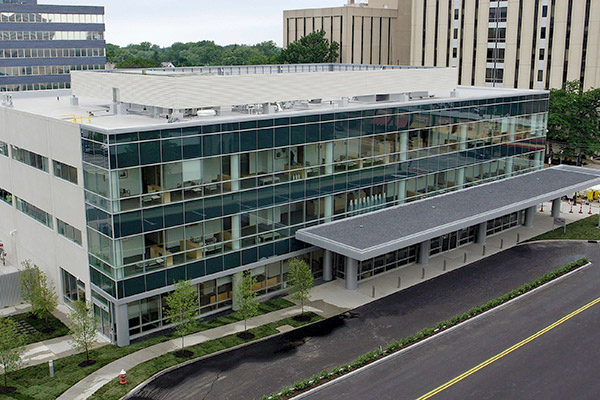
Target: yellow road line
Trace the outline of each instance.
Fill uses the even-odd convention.
[[[600,302],[600,297],[583,306],[567,315],[541,330],[527,338],[494,356],[476,366],[426,394],[418,398],[417,400],[425,400],[430,398],[471,375],[510,353],[548,332],[566,321]]]

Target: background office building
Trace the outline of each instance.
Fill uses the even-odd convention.
[[[459,84],[467,85],[538,89],[560,88],[566,81],[580,81],[584,88],[598,87],[600,80],[600,56],[598,44],[600,37],[600,2],[593,0],[518,0],[500,1],[478,0],[369,0],[368,5],[350,0],[349,4],[336,8],[284,11],[284,41],[285,45],[315,30],[324,29],[330,38],[341,43],[340,61],[344,63],[391,64],[455,67],[459,69]]]
[[[0,5],[0,91],[16,91],[70,88],[69,71],[74,70],[86,70],[103,69],[106,63],[104,32],[104,8],[93,6],[72,6],[37,4],[37,0],[1,0]]]
[[[164,297],[178,280],[190,279],[197,289],[202,316],[232,308],[233,286],[244,270],[256,277],[255,290],[262,296],[278,295],[286,288],[289,259],[297,257],[307,260],[316,278],[361,280],[417,261],[417,253],[430,250],[415,244],[393,251],[393,257],[360,264],[360,272],[344,267],[344,259],[298,238],[302,231],[327,222],[338,222],[431,197],[542,169],[549,94],[542,91],[457,87],[456,69],[323,64],[232,67],[205,67],[162,70],[72,72],[72,99],[63,90],[7,95],[0,110],[0,237],[14,265],[29,257],[54,278],[65,302],[84,297],[92,300],[101,333],[120,345],[165,326],[162,314]],[[431,255],[475,241],[476,227],[465,227],[431,242]],[[505,218],[491,221],[490,234],[521,224],[523,214],[507,210]]]

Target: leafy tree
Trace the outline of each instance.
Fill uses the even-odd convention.
[[[160,67],[160,63],[153,59],[149,58],[136,57],[134,58],[129,58],[121,62],[116,65],[117,68],[155,68]]]
[[[33,305],[35,297],[39,290],[40,275],[40,271],[38,267],[29,260],[24,260],[21,264],[23,268],[21,271],[20,292],[22,300]]]
[[[38,269],[38,279],[37,289],[32,301],[32,313],[36,315],[39,318],[44,318],[47,325],[48,321],[48,318],[56,308],[58,304],[58,298],[56,293],[54,284],[50,281],[48,279],[47,275],[42,271]]]
[[[89,350],[96,340],[97,331],[96,328],[97,321],[92,309],[91,304],[81,301],[75,301],[73,304],[73,310],[69,313],[69,318],[72,323],[70,334],[73,339],[72,346],[78,351],[85,351],[86,355],[86,362],[90,364]]]
[[[20,368],[21,364],[21,356],[25,350],[24,344],[25,342],[25,336],[18,331],[17,324],[13,319],[8,317],[6,318],[0,318],[0,365],[3,369],[4,381],[4,389],[0,393],[4,392],[8,393],[7,374]]]
[[[328,63],[335,62],[338,57],[339,44],[334,41],[330,43],[325,37],[325,31],[321,30],[310,33],[297,41],[289,44],[288,48],[283,50],[278,57],[280,62],[292,64],[299,63]]]
[[[288,280],[290,287],[290,294],[293,299],[301,302],[301,314],[304,314],[304,302],[310,299],[310,292],[314,285],[314,278],[309,265],[303,260],[294,258],[290,261],[289,265]]]
[[[198,312],[198,302],[197,291],[190,281],[180,281],[175,284],[175,290],[166,297],[166,301],[167,307],[164,309],[165,315],[175,326],[175,331],[177,336],[181,337],[181,351],[183,354],[184,344],[184,336],[190,332],[196,323],[195,318]]]
[[[249,273],[245,271],[241,280],[237,284],[235,288],[235,294],[234,298],[238,316],[244,319],[244,333],[247,333],[247,320],[257,315],[259,310],[259,303],[257,299],[257,294],[253,289],[253,287],[256,283],[256,279]]]
[[[564,157],[577,157],[579,166],[584,155],[594,155],[600,148],[600,129],[599,125],[600,89],[592,89],[584,91],[579,81],[565,82],[564,88],[551,90],[549,105],[548,139],[563,143]]]
[[[29,260],[26,260],[21,263],[24,268],[21,273],[21,277],[20,290],[22,299],[31,304],[32,308],[31,313],[39,318],[44,318],[47,324],[49,315],[56,309],[58,302],[54,284],[50,281],[45,273]]]

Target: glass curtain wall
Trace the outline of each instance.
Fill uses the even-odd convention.
[[[268,258],[303,249],[306,245],[294,239],[295,232],[303,227],[343,218],[542,168],[547,116],[547,95],[522,96],[395,107],[369,105],[364,110],[277,118],[262,116],[257,120],[182,128],[134,132],[112,135],[82,129],[82,146],[92,282],[113,297],[122,298],[170,285],[174,280],[199,278],[260,261],[268,266]],[[223,297],[227,292],[218,293],[218,284],[215,299]]]

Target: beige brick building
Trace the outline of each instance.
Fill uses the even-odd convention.
[[[371,0],[366,4],[349,0],[348,4],[334,8],[284,11],[284,46],[311,32],[322,29],[327,32],[327,38],[340,43],[340,63],[401,64],[453,67],[458,68],[459,82],[464,85],[511,87],[541,89],[561,87],[566,80],[581,81],[585,88],[598,87],[600,79],[598,42],[600,38],[600,0],[513,0],[501,1],[479,0]]]

